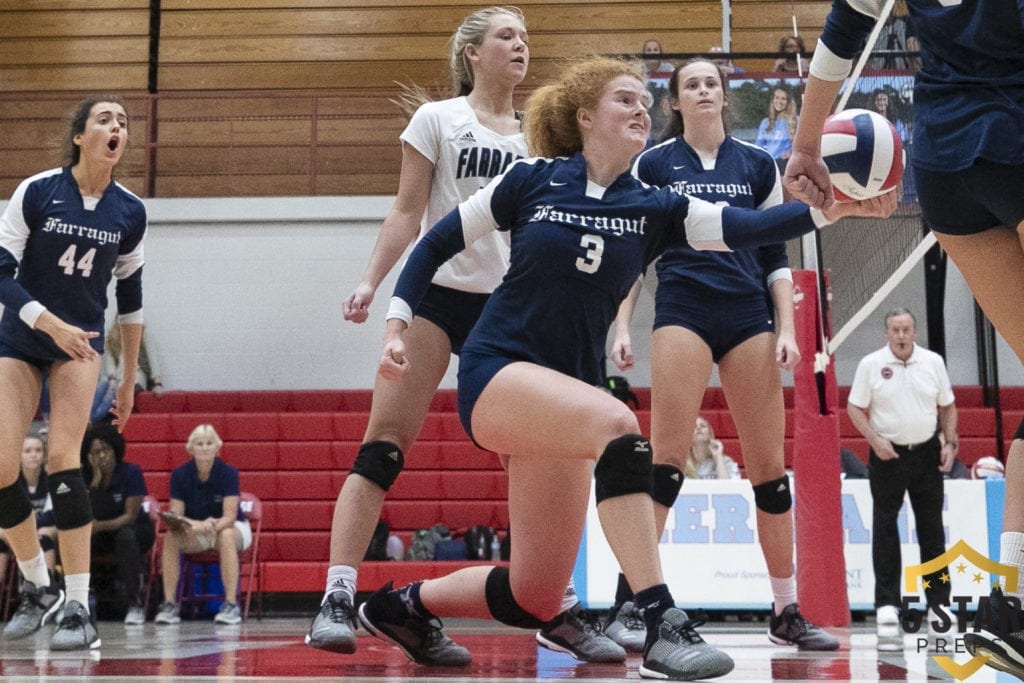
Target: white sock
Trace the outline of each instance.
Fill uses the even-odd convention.
[[[89,591],[90,573],[65,575],[65,584],[66,598],[67,602],[76,601],[89,611]]]
[[[564,613],[576,605],[579,601],[575,589],[574,581],[571,576],[569,582],[566,588],[562,600],[560,613]]]
[[[329,594],[336,591],[341,591],[353,604],[355,595],[357,583],[357,569],[347,565],[332,565],[328,571],[325,593],[321,603],[321,606],[325,602]]]
[[[1024,576],[1024,533],[1018,532],[1003,532],[1000,537],[1000,562],[1006,564],[1018,567],[1021,571],[1021,575]],[[1011,593],[1003,589],[1005,595],[1012,595],[1018,598],[1024,600],[1024,588],[1021,581],[1018,581],[1018,589]]]
[[[50,577],[46,565],[44,555],[41,548],[35,557],[25,561],[18,561],[18,566],[21,573],[26,580],[31,582],[37,587],[48,587],[50,584]]]
[[[797,589],[795,575],[783,578],[770,577],[771,586],[774,599],[774,611],[777,616],[781,614],[786,607],[797,602]]]

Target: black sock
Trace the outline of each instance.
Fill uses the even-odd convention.
[[[424,619],[436,618],[423,604],[420,597],[420,589],[423,582],[419,581],[407,585],[402,588],[389,593],[391,607],[395,611],[391,614],[396,617],[400,615],[404,617],[411,616]]]
[[[675,606],[673,599],[666,584],[658,584],[634,594],[636,607],[642,610],[647,632],[647,640],[644,652],[658,639],[658,626],[665,611]]]
[[[617,586],[615,596],[615,605],[620,606],[626,602],[634,599],[634,595],[623,573],[619,572]]]

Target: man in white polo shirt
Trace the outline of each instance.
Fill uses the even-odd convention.
[[[901,549],[897,520],[905,496],[908,492],[917,530],[921,564],[946,552],[943,522],[943,474],[949,471],[957,454],[957,413],[949,377],[942,356],[916,345],[916,319],[907,308],[896,308],[885,315],[886,346],[864,357],[858,365],[846,408],[853,424],[870,444],[869,478],[873,501],[872,557],[875,576],[875,599],[879,649],[903,649],[899,617],[902,573]],[[924,577],[930,585],[925,591],[928,606],[949,605],[950,583],[940,578],[948,572],[943,568]]]

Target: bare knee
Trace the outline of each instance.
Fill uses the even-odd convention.
[[[611,440],[630,434],[640,434],[640,427],[636,415],[624,404],[620,404],[621,407],[616,407],[612,412],[601,416],[600,429],[592,433],[598,434],[600,441],[599,446],[602,450]]]

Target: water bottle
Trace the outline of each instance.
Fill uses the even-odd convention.
[[[501,550],[499,538],[497,533],[495,532],[492,538],[490,548],[490,559],[493,561],[501,561]]]

